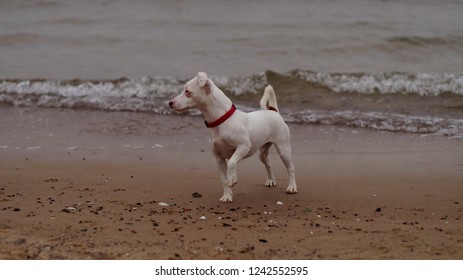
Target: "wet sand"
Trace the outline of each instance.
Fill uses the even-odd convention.
[[[1,107],[0,117],[0,259],[463,259],[463,187],[463,141],[437,137],[422,137],[416,134],[387,133],[329,126],[307,126],[291,125],[293,152],[299,194],[285,195],[287,175],[273,148],[270,157],[275,170],[278,187],[264,188],[265,169],[256,156],[241,163],[238,170],[238,184],[234,189],[234,203],[222,204],[217,201],[222,192],[214,160],[209,148],[208,133],[201,118],[156,115],[152,114]]]

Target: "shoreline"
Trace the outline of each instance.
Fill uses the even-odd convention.
[[[191,117],[165,116],[143,113],[62,110],[51,109],[2,107],[0,127],[0,193],[0,259],[459,259],[463,258],[463,230],[461,226],[463,198],[461,183],[463,178],[462,141],[440,137],[421,137],[417,134],[392,133],[339,127],[291,125],[293,154],[299,191],[296,195],[284,194],[288,176],[273,147],[270,156],[277,179],[277,188],[264,188],[265,169],[256,156],[241,162],[238,168],[238,185],[234,187],[234,201],[230,204],[219,204],[218,199],[222,193],[214,160],[209,147],[207,130],[199,118]],[[194,192],[202,194],[198,199],[192,196]],[[171,205],[162,208],[160,201]]]

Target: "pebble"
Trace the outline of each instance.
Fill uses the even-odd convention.
[[[203,196],[199,193],[197,192],[193,192],[195,193],[192,193],[192,196],[195,198],[200,198]]]
[[[276,204],[279,205],[283,205],[283,202],[279,201],[277,201]]]
[[[248,253],[254,250],[256,248],[252,245],[249,245],[249,243],[246,247],[240,250],[239,249],[239,253]]]
[[[159,202],[158,205],[162,207],[166,207],[170,206],[170,205],[164,202]]]
[[[68,213],[69,213],[73,212],[77,210],[75,207],[67,207],[65,208],[61,211]]]
[[[205,220],[208,219],[204,216],[201,216],[200,219],[201,220]]]

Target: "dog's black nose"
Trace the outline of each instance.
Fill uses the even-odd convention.
[[[169,101],[169,103],[168,103],[171,108],[172,108],[172,107],[174,103],[173,101]]]

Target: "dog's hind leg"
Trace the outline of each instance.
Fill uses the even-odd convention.
[[[270,187],[275,187],[276,185],[276,181],[271,167],[269,157],[268,159],[269,150],[272,145],[272,143],[266,143],[260,150],[260,155],[259,157],[262,163],[265,165],[267,173],[267,179],[265,183],[265,186]]]
[[[279,144],[275,143],[275,145],[282,161],[287,169],[289,177],[289,181],[288,186],[286,190],[286,193],[291,194],[297,193],[297,187],[295,179],[295,175],[294,166],[292,162],[291,149],[289,142],[284,142],[286,143],[281,143]]]

